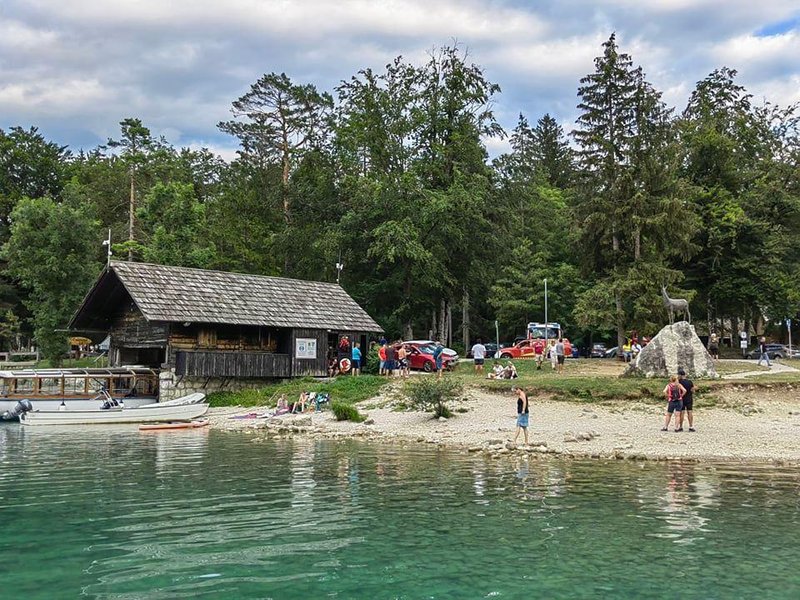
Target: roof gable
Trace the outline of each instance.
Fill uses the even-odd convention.
[[[110,272],[118,278],[147,321],[215,323],[261,326],[381,332],[381,328],[338,284],[141,263],[129,262],[112,262],[95,285],[96,288]],[[86,300],[71,322],[76,323],[87,306]]]

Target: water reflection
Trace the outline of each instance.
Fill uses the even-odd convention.
[[[216,432],[150,436],[129,430],[87,431],[78,436],[11,429],[0,429],[0,490],[5,528],[0,563],[18,566],[5,576],[7,589],[30,591],[49,589],[104,598],[261,597],[517,597],[634,597],[654,588],[647,587],[672,575],[666,557],[675,553],[675,545],[692,544],[692,552],[715,560],[704,563],[704,577],[738,586],[734,595],[754,596],[760,587],[743,575],[759,567],[790,584],[800,557],[791,531],[800,521],[797,474],[793,471],[675,463],[631,463],[530,458],[502,460],[423,447],[302,439],[280,440]],[[712,595],[698,577],[681,585],[686,598]],[[60,565],[56,572],[37,568],[43,562]],[[747,542],[748,553],[729,551]]]

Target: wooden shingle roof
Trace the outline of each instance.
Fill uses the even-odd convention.
[[[111,271],[117,276],[145,318],[150,321],[212,323],[295,328],[325,329],[345,331],[380,332],[381,328],[338,284],[143,263],[112,261],[101,279]],[[72,321],[74,322],[86,307],[86,300]]]

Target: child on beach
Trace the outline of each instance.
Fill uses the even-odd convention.
[[[529,413],[529,405],[527,395],[523,389],[515,385],[512,390],[517,395],[517,426],[513,442],[516,443],[521,429],[524,433],[525,446],[529,444],[528,437]]]
[[[675,418],[675,432],[679,432],[683,431],[681,424],[681,416],[683,409],[683,398],[687,390],[679,383],[679,379],[677,375],[672,375],[668,384],[664,389],[664,394],[668,404],[664,425],[661,431],[668,431],[669,423],[674,412]]]

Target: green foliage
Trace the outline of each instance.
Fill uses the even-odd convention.
[[[149,191],[137,213],[141,228],[146,232],[149,239],[145,243],[142,253],[144,261],[170,265],[206,268],[214,263],[215,252],[214,246],[208,242],[205,205],[196,200],[193,185],[178,183],[157,183]]]
[[[29,293],[27,303],[33,315],[35,337],[43,355],[57,363],[67,350],[67,335],[62,331],[73,313],[100,269],[100,264],[95,258],[99,247],[100,230],[88,206],[70,201],[58,203],[49,198],[22,198],[12,213],[11,237],[3,248],[3,255],[9,264],[9,271]]]
[[[331,408],[337,421],[342,421],[363,422],[365,418],[354,405],[346,403],[342,401],[331,401]]]
[[[435,417],[443,417],[448,418],[453,415],[448,403],[457,400],[462,391],[461,381],[449,377],[441,379],[431,376],[423,377],[407,386],[406,391],[408,397],[415,407],[421,410],[433,412]]]

